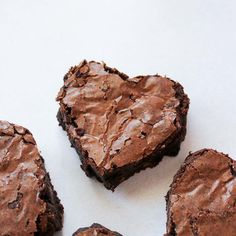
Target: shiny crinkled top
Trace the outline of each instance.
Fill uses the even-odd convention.
[[[70,114],[71,119],[68,123],[67,131],[72,139],[76,138],[79,142],[79,146],[88,153],[88,157],[93,159],[96,165],[108,169],[113,166],[121,167],[129,163],[136,162],[153,152],[156,148],[160,148],[171,135],[179,128],[175,122],[177,115],[177,108],[180,102],[175,96],[174,82],[167,78],[158,75],[148,76],[142,76],[131,78],[113,69],[108,68],[105,64],[84,61],[78,66],[72,67],[65,77],[64,85],[58,94],[57,99],[60,103],[60,110],[62,114]]]
[[[223,154],[210,149],[204,149],[189,156],[175,177],[167,197],[168,218],[167,229],[168,235],[185,236],[193,236],[197,235],[202,236],[231,236],[236,235],[236,169],[235,171],[236,164],[234,160]]]
[[[40,214],[44,213],[47,205],[39,198],[40,190],[43,186],[42,179],[45,177],[46,173],[43,167],[43,164],[35,142],[30,132],[21,126],[13,125],[5,121],[0,121],[0,235],[18,236],[23,235],[25,236],[32,235],[37,231],[37,227],[36,223]]]

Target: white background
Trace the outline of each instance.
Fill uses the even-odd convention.
[[[161,236],[165,231],[166,215],[164,198],[174,175],[188,153],[204,147],[211,147],[236,157],[235,141],[236,125],[235,117],[236,113],[236,4],[235,0],[220,1],[216,0],[147,0],[143,1],[125,0],[114,1],[110,0],[76,0],[72,1],[46,0],[35,1],[29,0],[0,0],[0,118],[25,126],[32,131],[44,158],[53,183],[65,207],[64,228],[57,236],[70,236],[77,228],[97,222],[128,236]],[[79,63],[84,58],[107,62],[110,67],[115,67],[131,76],[142,74],[152,74],[157,73],[169,76],[183,85],[191,100],[191,104],[188,119],[188,132],[179,154],[176,158],[165,157],[158,167],[141,172],[120,185],[114,193],[105,189],[100,183],[86,177],[80,167],[80,162],[75,150],[71,148],[65,132],[58,125],[56,114],[59,105],[54,100],[63,82],[63,76],[71,66]]]

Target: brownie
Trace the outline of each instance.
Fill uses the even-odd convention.
[[[236,162],[229,157],[229,156],[211,149],[203,149],[188,156],[174,178],[169,191],[166,197],[167,203],[167,236],[219,236],[224,235],[231,236],[236,235],[236,166]]]
[[[59,123],[67,133],[71,143],[78,153],[82,163],[82,168],[89,177],[95,176],[108,189],[114,190],[119,184],[137,172],[148,167],[154,167],[159,163],[164,155],[174,156],[178,154],[181,142],[184,140],[186,132],[186,118],[189,104],[189,100],[180,84],[169,79],[158,75],[139,76],[131,78],[115,69],[109,67],[102,63],[92,61],[88,62],[84,60],[77,66],[71,68],[64,78],[64,84],[57,96],[57,100],[60,106],[57,116]]]
[[[117,232],[113,231],[110,230],[99,224],[95,223],[89,227],[79,228],[72,236],[104,236],[123,236]]]
[[[62,228],[63,208],[51,183],[49,175],[46,171],[44,165],[44,161],[37,148],[36,143],[31,133],[24,127],[12,124],[5,121],[0,121],[0,235],[7,236],[14,236],[25,235],[23,236],[35,235],[39,236],[44,235],[50,236]]]

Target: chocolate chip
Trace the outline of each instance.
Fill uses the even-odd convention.
[[[85,134],[85,130],[81,128],[77,128],[76,131],[76,132],[79,136],[83,136]]]
[[[23,195],[23,194],[19,192],[18,191],[16,200],[12,201],[13,202],[8,203],[8,208],[11,209],[19,208],[20,206],[20,200],[22,199]]]
[[[130,94],[129,97],[130,100],[135,101],[135,98],[133,94]]]
[[[145,136],[146,136],[146,132],[142,131],[141,130],[141,134]]]
[[[141,131],[140,139],[141,137],[142,139],[146,137],[147,133],[143,131]]]

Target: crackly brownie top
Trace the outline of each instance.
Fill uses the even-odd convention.
[[[67,120],[67,131],[72,139],[79,140],[80,146],[88,153],[88,157],[93,159],[97,166],[101,166],[107,170],[114,166],[120,167],[130,163],[135,162],[150,154],[157,148],[164,148],[166,140],[179,128],[179,124],[175,121],[178,115],[177,108],[180,102],[175,96],[176,92],[175,89],[176,83],[167,78],[156,75],[150,76],[141,76],[130,78],[124,74],[108,67],[104,64],[91,61],[84,61],[79,65],[71,68],[65,77],[64,85],[58,94],[57,99],[60,103],[60,111]]]
[[[23,127],[11,124],[5,121],[0,121],[0,234],[13,236],[19,235],[33,235],[37,230],[36,222],[39,215],[45,211],[45,203],[40,198],[39,194],[43,184],[42,180],[46,174],[34,139],[29,131]]]
[[[236,229],[236,181],[235,162],[226,155],[217,152],[213,150],[205,149],[190,155],[186,160],[184,164],[176,175],[173,182],[169,193],[168,214],[167,232],[171,235],[183,236],[200,235],[235,235]]]
[[[114,231],[112,231],[99,224],[95,223],[89,227],[81,228],[76,231],[73,235],[74,236],[122,236],[122,235]]]

